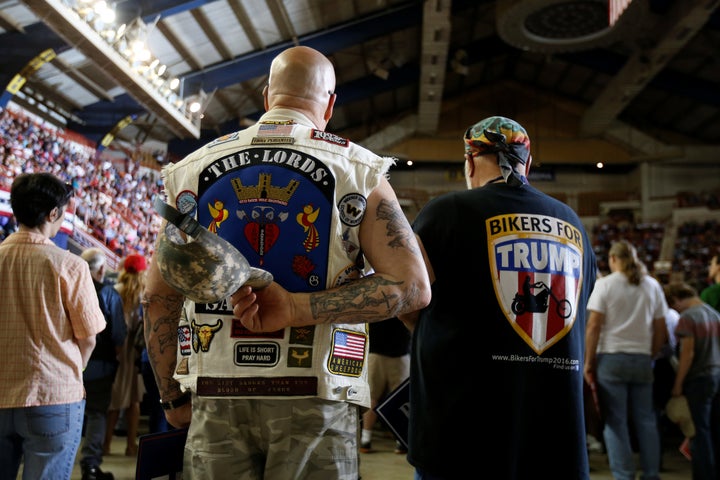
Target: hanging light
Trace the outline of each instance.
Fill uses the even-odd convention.
[[[175,77],[169,78],[165,77],[168,68],[166,64],[162,64],[158,58],[154,58],[147,45],[148,26],[139,16],[130,22],[121,24],[117,29],[112,28],[117,17],[114,3],[110,3],[106,0],[66,0],[66,4],[86,23],[92,27],[101,37],[128,61],[128,67],[148,79],[154,88],[176,108],[181,111],[185,110],[191,114],[202,114],[204,97],[197,95],[194,100],[180,98],[174,91],[178,89],[181,80]]]

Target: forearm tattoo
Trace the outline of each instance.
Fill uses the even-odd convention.
[[[159,389],[164,398],[174,398],[180,391],[180,386],[173,376],[176,365],[176,360],[174,353],[169,363],[166,370],[160,370],[157,366],[163,366],[165,357],[170,353],[168,349],[175,353],[177,346],[177,326],[182,313],[184,299],[183,295],[170,295],[166,296],[156,295],[147,296],[143,295],[142,304],[145,312],[146,326],[154,335],[157,339],[157,343],[147,343],[147,351]],[[150,305],[154,307],[151,312]]]
[[[318,319],[325,323],[333,323],[342,318],[343,323],[363,323],[367,321],[375,321],[378,317],[387,318],[394,317],[404,301],[397,295],[388,296],[382,289],[383,286],[398,285],[402,282],[391,282],[379,276],[370,276],[332,290],[310,294],[310,305],[313,318]]]
[[[411,288],[407,291],[405,299],[401,294],[388,294],[387,291],[397,291],[397,289],[385,288],[403,284],[401,281],[394,282],[377,275],[372,275],[331,290],[310,294],[310,307],[313,318],[324,323],[359,323],[370,322],[392,317],[411,309],[417,296],[417,288]],[[413,233],[398,203],[381,199],[376,211],[377,221],[386,221],[386,236],[389,240],[387,245],[393,248],[405,248],[414,255],[421,256]]]
[[[396,202],[390,202],[386,200],[381,200],[376,211],[378,219],[387,221],[386,231],[387,235],[390,239],[388,245],[394,248],[406,248],[411,251],[414,255],[422,255],[414,240],[414,233],[408,228],[408,224],[405,216],[402,210]]]

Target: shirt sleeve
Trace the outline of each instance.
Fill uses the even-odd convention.
[[[688,337],[694,337],[694,323],[692,319],[681,315],[675,328],[675,335],[677,339]]]
[[[587,310],[591,311],[595,311],[604,314],[606,313],[606,309],[604,300],[605,286],[608,281],[602,281],[602,279],[598,279],[595,284],[593,289],[590,295],[587,305]]]

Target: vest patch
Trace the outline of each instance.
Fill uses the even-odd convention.
[[[356,193],[343,196],[338,205],[338,209],[340,214],[340,219],[343,224],[353,227],[359,225],[363,219],[367,204],[367,199],[361,195]]]
[[[235,344],[235,353],[234,364],[240,366],[262,366],[264,367],[276,365],[279,361],[280,353],[280,348],[279,344],[273,342],[261,343],[239,343]]]
[[[321,140],[333,144],[345,147],[348,147],[350,142],[346,139],[337,135],[327,132],[319,130],[313,129],[311,132],[311,139],[316,140]]]
[[[316,377],[280,377],[272,378],[258,377],[238,378],[198,377],[197,384],[197,395],[202,396],[316,396],[318,382]]]
[[[333,339],[332,346],[328,362],[328,370],[332,373],[348,376],[353,376],[357,377],[361,375],[365,357],[365,348],[367,341],[367,336],[359,332],[341,329],[336,329],[333,333]]]
[[[335,181],[328,168],[317,158],[302,152],[281,148],[248,148],[215,160],[201,172],[198,188],[198,221],[240,250],[251,265],[271,271],[278,282],[291,291],[310,291],[325,288],[329,256],[330,233],[334,210],[333,202]],[[229,213],[219,214],[218,204]],[[284,128],[292,128],[292,125],[278,125]]]

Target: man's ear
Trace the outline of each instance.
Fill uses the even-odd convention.
[[[533,158],[532,159],[532,155],[529,155],[527,161],[525,165],[525,176],[528,177],[530,172],[531,167]]]
[[[60,211],[59,207],[55,207],[48,213],[47,217],[49,221],[49,223],[53,223],[57,221],[59,217],[58,216]]]
[[[330,96],[326,110],[323,118],[328,122],[329,122],[333,114],[334,104],[337,98],[337,94],[333,93]]]
[[[269,86],[266,84],[264,87],[262,92],[264,100],[264,105],[265,111],[268,111],[269,109],[268,96],[268,90]]]

